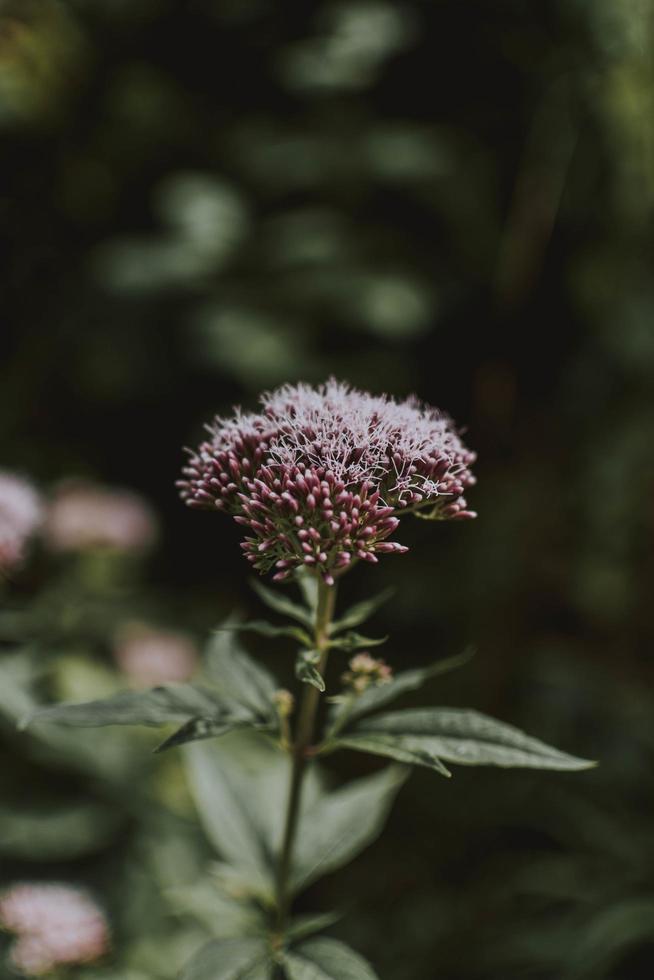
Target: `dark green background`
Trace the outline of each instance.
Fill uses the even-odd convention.
[[[185,445],[200,437],[202,422],[233,404],[254,405],[257,391],[289,380],[319,381],[332,374],[373,391],[417,395],[453,413],[479,454],[477,487],[469,496],[479,521],[452,525],[403,524],[397,537],[412,551],[351,575],[342,588],[354,598],[393,582],[398,591],[375,625],[393,634],[385,655],[396,667],[428,661],[475,643],[475,662],[427,693],[445,702],[473,704],[577,754],[601,759],[600,769],[577,775],[458,770],[451,782],[417,772],[400,798],[384,837],[351,866],[312,889],[308,908],[347,903],[352,912],[333,932],[367,953],[384,980],[486,980],[649,977],[654,953],[651,612],[654,465],[652,223],[654,192],[654,8],[650,0],[432,0],[325,3],[260,0],[4,0],[0,5],[0,229],[7,248],[3,269],[0,423],[3,466],[28,473],[44,487],[72,473],[132,487],[150,499],[161,518],[162,539],[134,596],[165,623],[178,622],[200,634],[235,602],[252,610],[235,525],[182,508],[173,489]],[[56,872],[106,882],[106,867],[128,864],[134,843],[124,833],[78,867],[55,867]],[[48,877],[53,867],[9,862],[6,876]],[[21,779],[21,744],[10,734],[6,765]],[[39,587],[39,570],[16,587],[24,598]]]

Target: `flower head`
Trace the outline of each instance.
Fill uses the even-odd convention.
[[[216,419],[209,429],[209,436],[191,456],[178,487],[188,506],[224,510],[250,531],[242,546],[247,559],[262,573],[275,567],[277,580],[287,577],[294,568],[304,566],[318,570],[329,585],[336,575],[358,559],[375,562],[379,554],[404,552],[406,547],[388,540],[399,524],[399,514],[428,509],[431,517],[443,519],[473,517],[462,494],[475,482],[470,467],[476,457],[464,445],[449,417],[413,398],[398,403],[387,396],[373,396],[332,379],[322,386],[286,385],[261,397],[261,412]]]
[[[41,976],[61,966],[94,962],[106,953],[109,947],[109,930],[105,916],[88,894],[79,888],[64,884],[47,883],[43,884],[18,884],[8,889],[0,898],[0,924],[17,937],[11,948],[10,955],[14,965],[20,972],[29,976]]]
[[[146,503],[138,495],[126,490],[100,486],[80,481],[72,481],[61,486],[49,507],[44,530],[47,543],[53,551],[80,551],[103,547],[123,551],[141,550],[152,543],[156,535],[156,523],[153,515]]]
[[[129,623],[119,632],[114,649],[114,656],[118,665],[136,687],[146,687],[164,683],[185,681],[192,675],[198,664],[198,653],[190,638],[180,633],[152,628],[140,623]]]
[[[9,570],[19,564],[24,556],[25,547],[29,538],[38,528],[42,519],[42,507],[40,498],[33,486],[27,481],[11,473],[0,472],[0,572]]]

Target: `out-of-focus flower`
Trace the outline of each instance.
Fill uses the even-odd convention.
[[[0,896],[0,925],[17,936],[11,948],[10,955],[15,968],[29,976],[41,976],[60,966],[89,963],[101,958],[109,950],[109,929],[105,916],[93,900],[85,891],[69,885],[52,883],[34,884],[16,884]]]
[[[0,572],[7,571],[19,564],[23,557],[26,544],[31,535],[37,530],[42,521],[43,511],[40,497],[32,485],[22,478],[8,472],[0,472]]]
[[[344,685],[356,694],[360,694],[370,686],[387,683],[392,680],[392,668],[384,660],[375,658],[365,651],[354,656],[349,663],[349,670],[342,675],[342,681]]]
[[[129,623],[119,631],[114,650],[114,657],[121,670],[126,674],[135,686],[149,686],[163,683],[185,681],[192,675],[198,664],[198,654],[194,643],[185,635],[169,631],[154,629],[144,624]]]
[[[156,536],[156,522],[151,510],[141,497],[127,490],[97,486],[93,484],[82,482],[71,482],[61,486],[55,495],[46,514],[44,533],[47,545],[54,551],[79,551],[96,548],[109,548],[122,551],[142,550],[151,544]]]
[[[358,559],[375,562],[379,554],[404,552],[406,547],[387,540],[399,525],[398,513],[421,512],[438,519],[475,517],[462,494],[476,481],[469,468],[477,457],[464,446],[450,417],[412,397],[400,403],[384,395],[375,397],[332,379],[315,389],[305,384],[286,385],[261,397],[262,412],[216,419],[209,429],[210,437],[192,454],[179,485],[182,497],[190,507],[225,510],[252,533],[242,545],[247,559],[262,573],[276,567],[275,579],[287,578],[293,569],[304,566],[318,571],[327,583]]]

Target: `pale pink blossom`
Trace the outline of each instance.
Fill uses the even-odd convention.
[[[185,681],[193,674],[198,665],[198,653],[194,643],[188,636],[175,632],[152,628],[142,623],[129,623],[119,631],[114,649],[114,657],[119,667],[130,679],[135,687],[146,687],[164,683]]]
[[[44,532],[47,544],[54,551],[81,551],[94,548],[109,548],[121,551],[137,551],[148,547],[156,538],[156,523],[152,512],[143,499],[131,491],[75,481],[62,485],[56,493],[47,511]]]
[[[48,883],[30,884],[16,884],[0,896],[0,926],[16,935],[10,951],[10,957],[15,967],[27,976],[41,976],[61,966],[89,963],[101,958],[109,949],[109,928],[105,916],[91,897],[83,890],[67,884]]]
[[[191,507],[225,510],[251,532],[242,545],[246,558],[262,573],[274,567],[277,579],[287,578],[293,569],[304,566],[319,572],[328,584],[356,560],[376,562],[379,554],[400,553],[408,549],[387,539],[397,529],[400,514],[412,512],[438,519],[473,517],[463,493],[476,482],[470,468],[476,456],[465,447],[450,417],[412,397],[400,403],[385,395],[374,396],[332,379],[317,388],[304,384],[286,385],[261,397],[261,412],[244,414],[238,409],[232,418],[217,418],[209,428],[209,438],[192,454],[179,485],[183,499]]]
[[[40,526],[43,516],[43,510],[40,496],[29,481],[11,473],[0,472],[0,572],[6,572],[17,566],[22,561],[28,540]]]

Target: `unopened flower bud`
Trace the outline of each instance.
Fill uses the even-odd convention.
[[[277,709],[278,713],[281,718],[287,718],[292,714],[295,704],[295,700],[293,694],[286,689],[279,689],[273,693],[272,699]]]
[[[372,657],[368,652],[363,652],[354,656],[349,663],[349,670],[342,675],[342,681],[345,687],[357,695],[362,693],[369,687],[390,682],[392,678],[392,668],[384,660]]]

